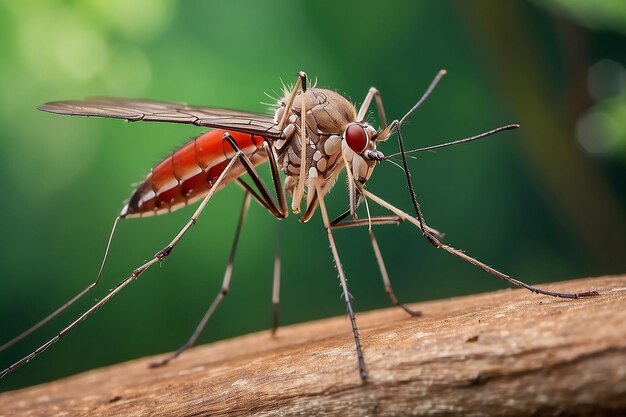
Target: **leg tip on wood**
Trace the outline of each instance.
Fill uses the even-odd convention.
[[[411,308],[403,304],[399,303],[398,306],[399,306],[412,317],[419,317],[423,315],[421,311],[411,309]]]

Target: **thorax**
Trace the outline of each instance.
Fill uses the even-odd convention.
[[[280,166],[287,177],[285,185],[286,191],[292,193],[295,186],[300,180],[302,135],[301,129],[302,123],[302,98],[304,94],[306,114],[305,118],[306,124],[307,144],[305,166],[305,173],[309,172],[310,168],[314,167],[319,177],[331,182],[343,166],[341,155],[341,149],[342,135],[347,125],[355,121],[356,117],[356,111],[352,103],[339,94],[330,90],[315,88],[310,88],[304,93],[299,93],[289,111],[287,123],[284,128],[285,138],[274,142],[274,146]],[[280,121],[285,111],[285,107],[288,100],[288,93],[278,102],[279,106],[275,113],[275,122]]]

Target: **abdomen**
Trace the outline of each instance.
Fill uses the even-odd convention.
[[[223,140],[225,130],[217,129],[208,132],[192,140],[171,154],[153,168],[151,172],[137,188],[121,212],[119,216],[124,218],[157,215],[170,212],[199,200],[207,194],[235,154],[229,143]],[[248,157],[255,166],[267,161],[267,155],[263,147],[264,137],[229,131],[239,147]],[[219,187],[223,186],[247,173],[241,163],[236,162],[224,178]]]

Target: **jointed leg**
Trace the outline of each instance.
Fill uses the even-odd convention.
[[[331,223],[331,228],[334,229],[354,227],[364,226],[368,226],[368,231],[370,239],[377,261],[386,292],[391,300],[392,304],[401,307],[408,313],[413,316],[420,316],[421,312],[413,310],[407,306],[399,302],[394,293],[391,284],[388,274],[377,240],[373,231],[369,226],[372,225],[399,224],[403,222],[402,218],[395,216],[384,216],[372,217],[369,219],[352,220],[344,222],[340,221],[349,215],[349,211],[346,211]]]
[[[389,297],[393,305],[399,306],[412,316],[420,316],[422,312],[414,310],[407,306],[399,302],[394,293],[391,284],[385,264],[381,253],[374,233],[372,229],[370,229],[369,234],[372,245],[382,277],[385,288],[385,290]]]
[[[281,181],[278,167],[277,158],[273,147],[266,141],[264,144],[264,148],[268,155],[273,183],[274,187],[278,200],[280,211],[283,215],[283,218],[287,216],[289,212],[288,208],[285,193]]]
[[[343,222],[331,222],[331,227],[334,231],[334,229],[338,229],[354,227],[375,225],[398,224],[402,223],[403,220],[396,216],[374,216],[367,219],[360,219]]]
[[[420,228],[425,239],[435,247],[439,247],[441,244],[437,238],[432,234],[428,232],[426,224],[418,202],[416,196],[407,162],[405,151],[403,138],[402,137],[401,126],[406,119],[428,98],[442,77],[446,75],[446,70],[441,70],[435,77],[421,98],[403,117],[400,121],[394,121],[391,125],[395,125],[399,146],[401,156],[404,170],[413,205],[416,212],[417,218],[420,224]]]
[[[284,194],[279,186],[276,190],[279,201],[278,205],[272,200],[267,189],[250,161],[245,154],[241,151],[233,137],[229,133],[225,133],[224,138],[239,155],[239,161],[250,176],[257,189],[252,187],[239,177],[238,182],[246,191],[231,250],[221,289],[200,322],[197,326],[189,340],[172,354],[160,361],[155,362],[150,365],[153,367],[157,367],[165,365],[189,348],[195,345],[203,330],[216,309],[228,293],[232,274],[233,266],[242,226],[249,207],[250,198],[253,197],[272,214],[279,219],[286,216],[286,210],[282,212],[282,208],[286,207],[284,200]],[[273,168],[275,167],[275,156],[266,143],[264,146],[271,164]],[[274,177],[278,174],[276,170],[272,168],[272,175],[274,179],[274,184],[280,184]]]
[[[185,234],[196,222],[198,218],[230,170],[243,154],[239,150],[224,169],[208,193],[201,202],[191,217],[176,235],[169,244],[159,251],[150,259],[137,268],[127,277],[119,283],[105,295],[102,299],[95,303],[87,310],[48,341],[32,352],[7,368],[0,372],[0,379],[21,366],[29,362],[38,355],[42,353],[72,330],[85,319],[108,301],[129,284],[136,279],[146,270],[154,264],[161,261],[167,257]]]
[[[278,205],[270,198],[267,190],[261,191],[263,196],[259,195],[256,190],[240,178],[237,180],[239,184],[243,188],[273,215],[279,219],[286,217],[288,210],[285,196],[280,179],[276,157],[273,148],[265,141],[264,148],[268,155],[274,188],[278,198]],[[280,257],[280,223],[277,224],[276,250],[274,262],[273,290],[272,295],[273,310],[272,326],[272,334],[275,334],[279,324],[279,301],[280,279],[281,268]],[[243,166],[254,180],[257,188],[264,187],[262,182],[251,163]],[[236,147],[236,143],[231,136],[230,140],[231,146]]]
[[[398,216],[373,216],[368,219],[362,219],[343,221],[350,214],[350,210],[347,210],[331,222],[332,229],[335,229],[364,226],[390,224],[400,224],[405,220]],[[442,239],[445,234],[426,225],[426,230],[430,233]]]
[[[301,84],[302,96],[300,113],[301,111],[301,125],[300,130],[301,148],[300,159],[301,163],[300,166],[299,179],[293,194],[291,208],[294,213],[299,213],[301,201],[304,195],[304,190],[306,175],[307,163],[306,165],[307,157],[308,139],[306,130],[307,126],[306,122],[307,114],[306,101],[304,95],[307,89],[307,75],[303,72],[299,72],[299,79],[302,80]]]
[[[264,147],[268,155],[271,169],[272,180],[278,200],[278,204],[271,199],[268,192],[261,179],[252,165],[249,161],[244,167],[253,180],[256,189],[240,178],[235,181],[246,191],[260,204],[270,212],[275,217],[280,219],[288,216],[288,211],[285,194],[280,181],[280,177],[277,166],[276,157],[270,145],[265,142]],[[256,191],[262,188],[261,195]],[[234,141],[232,143],[236,144]]]
[[[254,188],[241,178],[237,178],[236,181],[239,186],[246,192],[250,194],[252,198],[253,198],[263,207],[274,216],[274,211],[271,205],[258,194]]]
[[[361,123],[364,119],[373,98],[375,99],[381,124],[381,126],[383,129],[387,127],[387,122],[385,113],[379,91],[375,87],[371,87],[359,110],[356,121]]]
[[[324,196],[318,181],[316,184],[316,189],[318,196],[320,209],[335,264],[339,275],[340,283],[343,293],[343,297],[347,307],[347,311],[351,324],[356,347],[357,357],[360,376],[364,382],[367,378],[367,373],[365,367],[365,363],[363,355],[355,317],[351,302],[351,296],[348,290],[347,283],[332,233],[332,229],[324,202]]]
[[[412,182],[411,175],[408,167],[400,125],[398,123],[396,130],[405,174],[413,205],[417,215],[417,219],[420,225],[420,229],[422,230],[422,234],[425,239],[435,247],[439,247],[441,244],[439,240],[433,234],[429,233],[425,220],[420,208]]]
[[[304,84],[303,90],[306,90],[306,85],[307,77],[306,73],[302,72],[298,72],[298,78],[295,85],[285,106],[285,110],[278,125],[278,129],[282,130],[285,126],[289,117],[289,112],[292,107],[298,92]]]
[[[228,294],[232,275],[234,260],[236,253],[243,223],[249,207],[251,195],[246,191],[244,198],[235,233],[229,257],[220,292],[217,295],[187,342],[174,352],[162,360],[151,363],[150,367],[157,367],[165,365],[178,356],[183,352],[196,344],[197,340],[217,307],[226,295]]]
[[[280,251],[280,221],[277,225],[276,248],[274,260],[273,288],[272,295],[272,334],[275,334],[279,325],[279,303],[280,281],[281,268]],[[264,207],[271,213],[273,213],[266,201],[261,198],[252,187],[242,180],[238,178],[238,182],[242,187],[248,193],[253,197]]]
[[[591,291],[576,293],[563,293],[544,290],[527,284],[511,277],[499,271],[468,255],[461,251],[437,241],[435,247],[442,249],[456,256],[511,284],[516,286],[521,287],[538,294],[564,298],[577,298],[595,296],[599,294],[595,291]],[[372,201],[389,210],[399,217],[413,224],[421,229],[423,223],[382,199],[363,188],[362,191],[364,196]]]
[[[279,326],[279,307],[280,297],[279,299],[280,291],[281,265],[281,224],[277,222],[276,235],[276,244],[274,262],[273,284],[272,295],[272,334],[275,334]]]
[[[387,126],[383,105],[378,90],[372,87],[368,93],[359,111],[357,118],[359,121],[363,119],[372,99],[375,98],[379,113],[383,126],[383,132],[380,132],[379,137],[386,139],[394,128],[397,133],[400,151],[403,163],[403,167],[410,192],[412,201],[424,238],[436,247],[440,244],[437,233],[432,233],[426,225],[420,206],[418,204],[407,163],[401,129],[401,126],[406,119],[427,99],[441,79],[446,74],[446,70],[440,70],[425,92],[415,105],[399,120],[394,120],[391,124]]]
[[[249,192],[265,207],[277,218],[282,218],[286,217],[286,212],[281,211],[281,207],[283,204],[284,194],[277,189],[279,200],[278,205],[274,202],[262,180],[258,174],[254,166],[246,155],[241,151],[231,134],[227,132],[223,134],[223,139],[228,142],[235,152],[239,152],[239,157],[237,158],[251,178],[257,190],[261,193],[260,197],[253,188],[248,185],[242,180],[237,182]],[[268,153],[268,157],[271,161],[276,156],[272,153]],[[274,172],[271,173],[274,177]]]
[[[0,346],[0,353],[8,348],[34,332],[43,326],[59,314],[72,305],[96,286],[100,280],[107,260],[112,239],[116,229],[117,224],[121,217],[117,216],[115,220],[107,242],[102,262],[95,280],[88,286],[63,305],[58,308],[50,314],[28,329]]]
[[[301,149],[300,160],[302,161],[299,178],[301,179],[296,186],[292,198],[292,203],[291,208],[294,213],[300,213],[300,204],[304,194],[304,178],[306,178],[306,164],[304,163],[307,159],[306,155],[308,144],[308,140],[306,132],[306,116],[307,112],[306,105],[306,100],[304,100],[304,94],[307,89],[307,74],[301,70],[298,74],[298,79],[292,90],[287,102],[281,118],[277,125],[278,129],[283,130],[287,124],[292,107],[299,90],[303,93],[300,112],[301,116],[300,136],[301,140]]]

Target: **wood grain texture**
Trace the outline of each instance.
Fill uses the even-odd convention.
[[[45,384],[0,395],[0,416],[131,416],[252,415],[259,416],[292,415],[352,416],[427,415],[519,416],[534,415],[626,415],[626,275],[555,283],[544,287],[566,291],[599,290],[600,296],[591,299],[565,300],[536,296],[524,290],[508,290],[413,305],[424,313],[423,317],[413,319],[397,308],[361,313],[358,317],[370,379],[366,385],[360,382],[348,320],[340,317],[281,328],[276,338],[262,332],[195,348],[165,368],[149,369],[148,364],[153,358],[145,358],[93,371]]]

